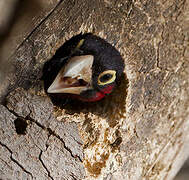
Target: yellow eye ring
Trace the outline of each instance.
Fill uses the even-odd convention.
[[[116,71],[112,70],[107,70],[103,72],[99,75],[98,80],[98,85],[104,85],[109,84],[115,81],[116,77]],[[105,77],[103,81],[102,83],[102,78]]]
[[[84,39],[81,39],[77,45],[75,49],[79,49],[83,44],[84,43]]]

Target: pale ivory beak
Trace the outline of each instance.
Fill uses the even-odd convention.
[[[62,93],[79,94],[83,91],[88,89],[91,88],[92,70],[92,66],[94,58],[92,55],[85,55],[81,56],[76,56],[71,58],[68,62],[60,71],[53,82],[50,86],[47,91],[49,93]]]

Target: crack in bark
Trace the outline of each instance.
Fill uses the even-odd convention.
[[[70,175],[73,179],[74,180],[78,180],[73,176],[75,175],[71,174]]]
[[[13,152],[12,152],[10,148],[1,142],[0,141],[0,145],[7,149],[11,155],[10,154],[10,159],[22,169],[25,173],[29,174],[32,178],[33,180],[33,176],[32,173],[31,173],[24,168],[17,160],[12,157]]]
[[[63,144],[64,148],[68,151],[73,158],[77,158],[80,162],[83,162],[81,158],[80,157],[76,155],[75,157],[72,152],[66,145],[63,139],[51,129],[44,126],[38,122],[34,119],[30,117],[30,114],[29,114],[25,117],[20,116],[15,112],[12,110],[11,110],[6,106],[5,106],[9,111],[11,113],[17,117],[17,118],[21,118],[26,121],[29,120],[29,121],[34,123],[41,128],[49,133],[49,135],[52,135],[59,139]]]
[[[41,156],[43,152],[41,149],[39,156],[39,159],[42,165],[47,172],[49,178],[53,180],[55,179],[50,175],[50,171],[48,169],[45,165],[42,159],[41,160]]]
[[[30,114],[28,115],[23,119],[28,120],[34,123],[44,130],[45,130],[50,134],[48,135],[52,135],[58,139],[62,142],[65,149],[70,153],[73,158],[78,158],[81,163],[82,161],[82,159],[78,156],[74,156],[72,152],[65,144],[64,140],[57,134],[51,129],[44,126],[38,122],[34,119],[33,120],[30,116]]]
[[[83,162],[81,158],[78,156],[74,156],[72,152],[65,144],[64,140],[57,134],[49,128],[47,128],[47,130],[49,133],[57,138],[62,142],[65,149],[70,152],[71,156],[74,158],[78,158],[80,162]]]
[[[160,61],[159,63],[160,50],[161,40],[159,43],[158,41],[156,52],[156,64],[157,68],[161,69],[159,65]]]

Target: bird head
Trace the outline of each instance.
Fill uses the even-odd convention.
[[[124,68],[124,64],[119,52],[111,45],[104,40],[94,35],[87,33],[89,34],[79,35],[74,39],[73,39],[57,51],[53,58],[56,63],[59,68],[58,72],[56,76],[48,88],[46,93],[61,94],[66,94],[72,97],[80,100],[89,102],[93,101],[97,101],[103,98],[107,95],[111,93],[116,86],[118,81],[123,73]]]

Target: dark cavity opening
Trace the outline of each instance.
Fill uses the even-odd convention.
[[[26,129],[28,124],[27,124],[26,120],[25,120],[22,118],[17,118],[14,122],[17,134],[22,135],[26,135]]]

